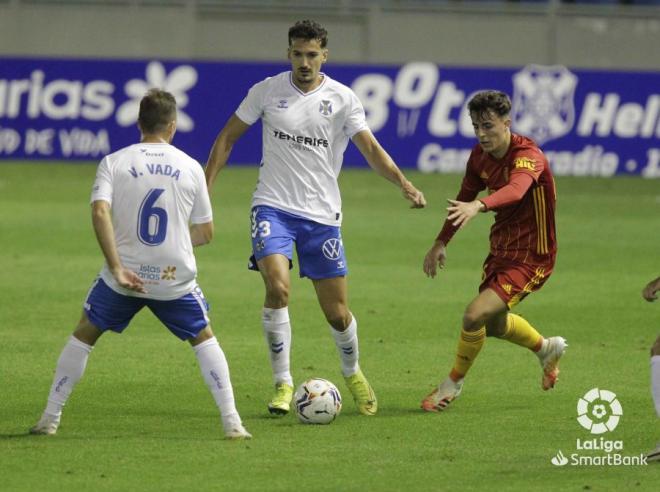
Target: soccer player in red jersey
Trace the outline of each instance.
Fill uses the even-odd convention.
[[[455,363],[447,378],[423,400],[421,406],[424,410],[437,412],[443,410],[461,393],[464,378],[484,343],[486,336],[494,336],[525,347],[535,352],[543,369],[542,386],[545,391],[554,386],[559,372],[558,363],[566,348],[566,341],[560,337],[544,338],[527,321],[509,311],[530,293],[540,289],[553,271],[557,248],[554,218],[556,197],[554,181],[547,160],[540,149],[530,138],[511,133],[510,100],[506,94],[496,91],[484,91],[475,95],[467,104],[478,141],[470,154],[461,188],[455,200],[449,200],[448,215],[443,227],[424,259],[423,270],[432,279],[446,263],[446,248],[453,235],[479,213],[493,211],[496,217],[490,233],[490,251],[483,265],[483,275],[478,294],[465,309]],[[488,196],[477,199],[479,192],[488,189]]]

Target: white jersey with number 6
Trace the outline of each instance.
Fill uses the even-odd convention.
[[[212,211],[202,168],[199,163],[175,147],[168,144],[141,143],[129,146],[105,157],[99,165],[90,201],[105,201],[110,203],[115,237],[120,259],[125,267],[134,271],[144,280],[148,294],[138,294],[119,286],[105,264],[101,272],[101,277],[112,289],[121,294],[164,300],[176,299],[189,293],[196,284],[196,263],[190,236],[189,225],[212,222]]]
[[[250,126],[261,117],[263,125],[263,154],[257,187],[253,196],[252,206],[268,205],[326,225],[337,226],[341,224],[341,198],[337,181],[342,165],[344,152],[351,137],[360,131],[368,129],[362,104],[351,89],[324,74],[320,86],[308,93],[303,93],[293,83],[290,72],[284,72],[254,84],[236,112],[236,116]]]

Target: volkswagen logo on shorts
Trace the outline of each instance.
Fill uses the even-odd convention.
[[[322,246],[322,251],[325,257],[330,260],[335,260],[341,257],[341,250],[342,246],[341,239],[337,238],[332,238],[325,241]]]

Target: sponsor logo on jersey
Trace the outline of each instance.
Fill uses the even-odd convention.
[[[161,278],[161,270],[160,266],[154,265],[145,264],[141,264],[137,272],[136,272],[139,277],[144,280],[149,281],[159,281]]]
[[[285,99],[281,99],[283,100],[279,100],[278,104],[276,107],[279,109],[287,109],[288,107],[288,101]]]
[[[168,266],[163,270],[162,274],[161,279],[166,280],[176,280],[176,266]]]
[[[513,166],[514,164],[514,168],[519,169],[527,169],[533,171],[535,170],[535,161],[536,160],[525,157],[521,157],[514,159]]]
[[[552,66],[528,65],[522,70],[513,75],[512,122],[514,130],[531,137],[540,145],[546,142],[568,134],[573,127],[575,120],[574,95],[578,78],[564,66]]]
[[[275,138],[309,146],[318,147],[328,147],[329,143],[327,139],[321,138],[312,137],[301,135],[292,135],[280,130],[275,129],[273,132]]]

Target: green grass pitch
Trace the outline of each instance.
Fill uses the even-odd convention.
[[[594,386],[616,392],[624,410],[617,430],[601,437],[624,442],[624,455],[647,453],[660,439],[660,423],[654,413],[649,388],[649,348],[660,331],[660,305],[647,304],[639,295],[646,282],[660,273],[660,182],[637,179],[558,178],[558,263],[547,285],[516,308],[544,335],[562,335],[570,341],[557,388],[546,393],[540,389],[540,368],[532,353],[503,341],[488,339],[470,374],[462,396],[445,414],[424,414],[418,402],[451,368],[464,305],[476,294],[493,215],[480,215],[451,241],[447,266],[434,281],[421,273],[422,260],[444,219],[446,199],[455,196],[461,176],[407,174],[425,193],[430,206],[424,210],[410,210],[395,187],[368,170],[347,170],[341,175],[345,218],[343,232],[350,270],[350,306],[359,323],[361,364],[379,396],[380,410],[376,417],[359,416],[341,377],[337,354],[310,283],[293,273],[290,310],[293,328],[292,369],[296,383],[314,375],[335,381],[345,399],[341,416],[330,426],[304,426],[292,414],[279,420],[267,417],[266,404],[271,392],[271,376],[259,318],[264,291],[259,276],[245,269],[249,250],[249,206],[257,169],[231,167],[221,173],[213,198],[217,236],[211,244],[197,250],[200,283],[212,307],[212,324],[229,361],[238,408],[254,439],[248,442],[224,442],[216,408],[203,382],[192,350],[169,334],[148,311],[139,314],[124,335],[105,334],[91,354],[85,375],[65,409],[59,433],[52,438],[26,435],[43,410],[57,357],[78,319],[85,294],[103,262],[90,223],[88,200],[95,171],[94,165],[2,163],[0,175],[0,489],[9,491],[158,490],[278,491],[603,490],[658,490],[660,466],[553,466],[549,460],[560,450],[567,456],[576,452],[576,439],[592,439],[576,420],[576,400]]]

